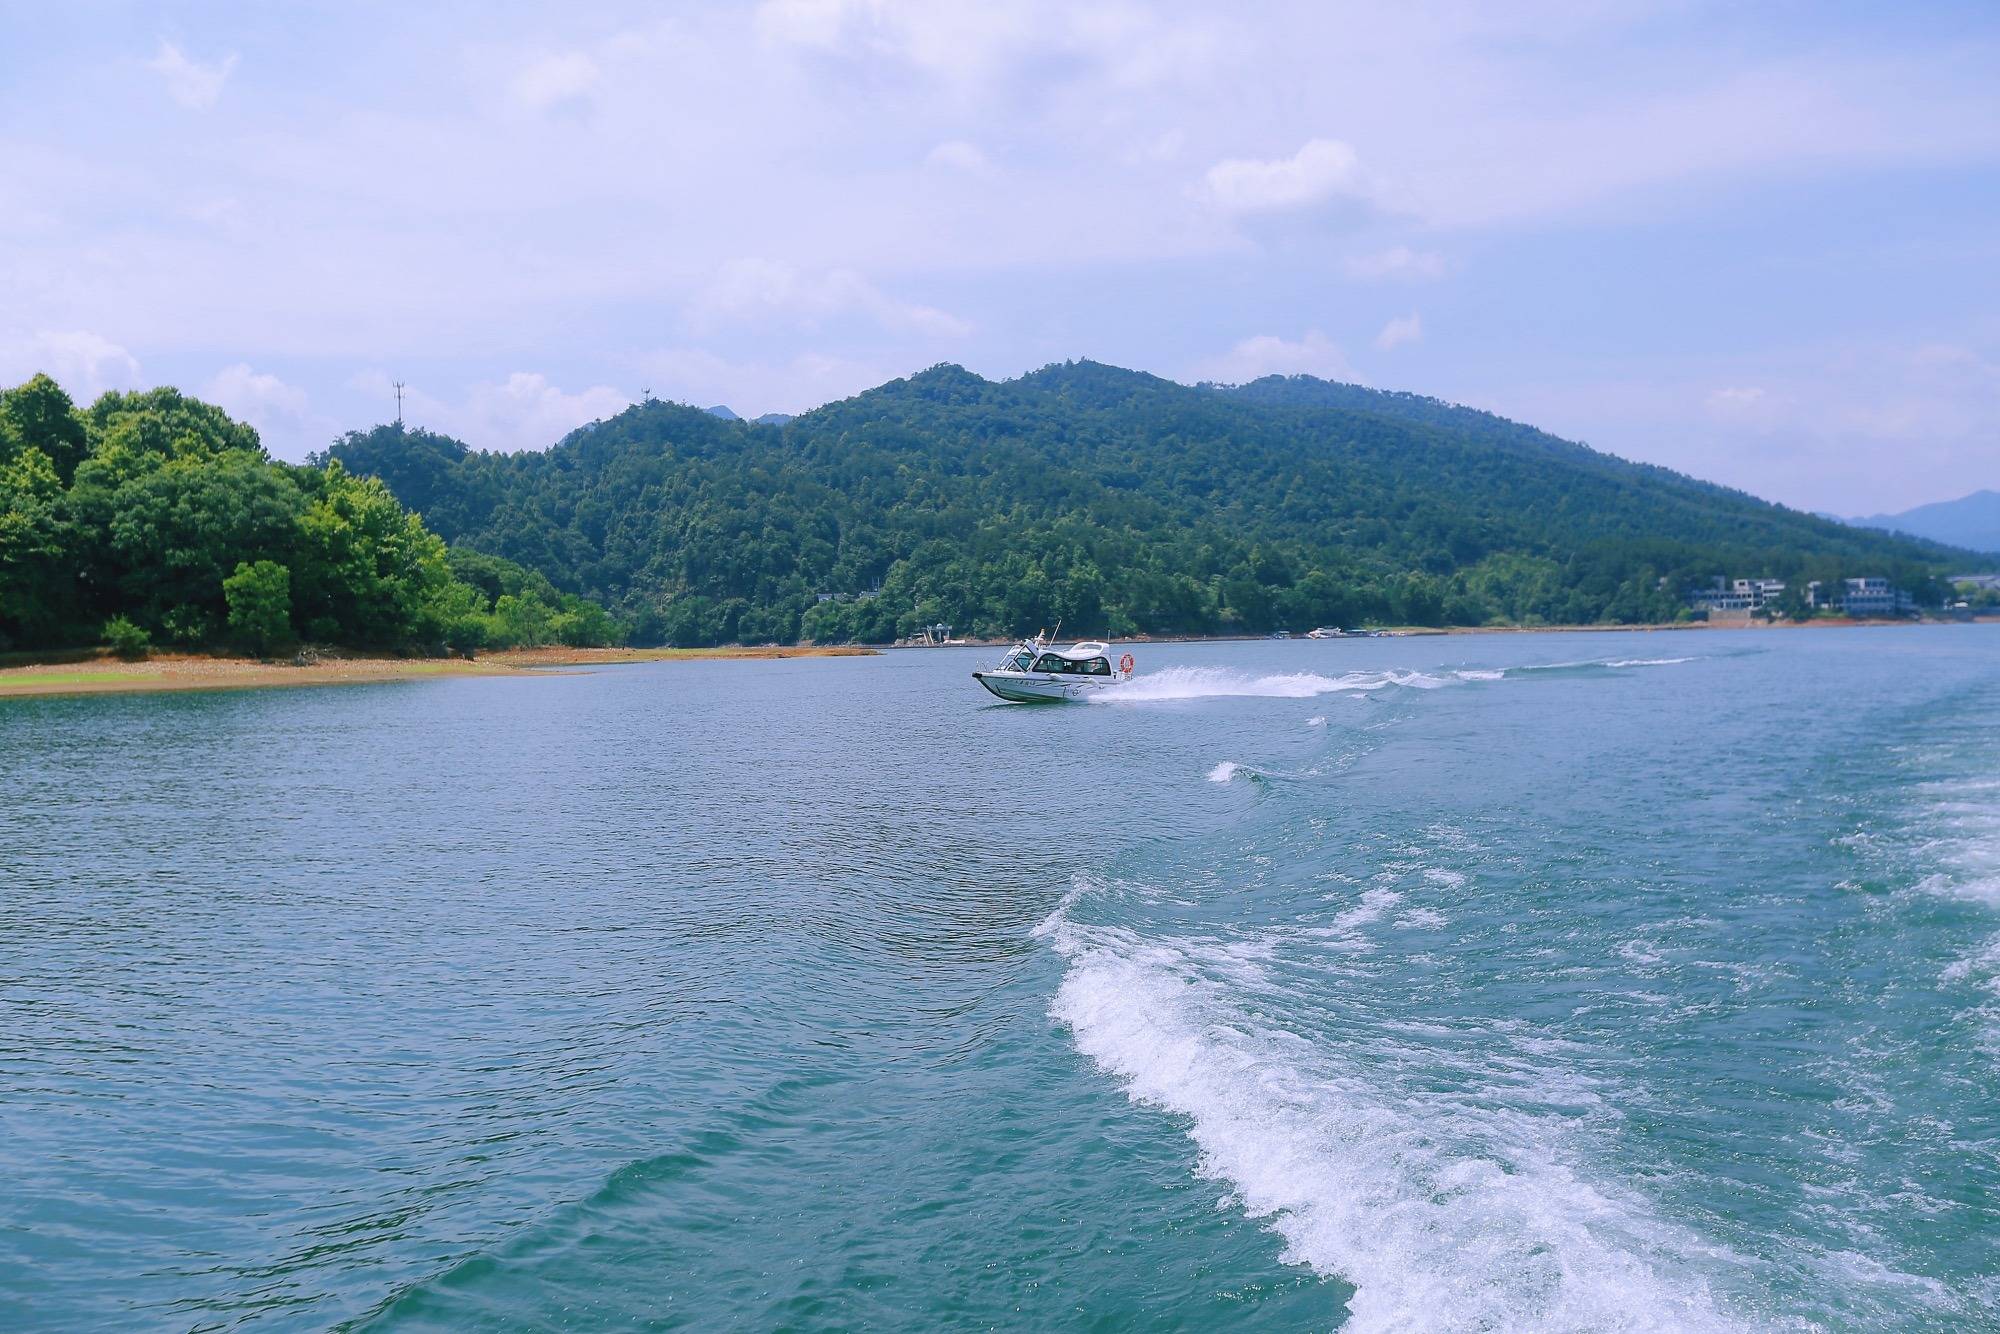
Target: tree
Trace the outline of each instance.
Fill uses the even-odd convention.
[[[264,656],[275,646],[292,640],[290,574],[286,566],[270,560],[238,563],[233,574],[224,580],[222,586],[228,609],[228,624],[233,635],[257,656]]]
[[[323,470],[303,470],[316,493],[299,520],[299,558],[295,565],[295,597],[299,618],[316,637],[337,637],[354,644],[391,645],[441,640],[443,627],[429,614],[439,590],[452,580],[445,547],[439,538],[425,529],[420,519],[404,510],[378,479],[354,477],[335,463]]]
[[[497,639],[506,646],[539,647],[557,642],[555,630],[556,613],[538,596],[531,592],[523,595],[504,595],[495,602],[493,618],[497,628]]]
[[[62,484],[67,485],[87,451],[87,432],[68,395],[46,374],[37,374],[21,385],[0,393],[0,452],[10,440],[14,448],[37,448],[48,458]]]
[[[110,444],[142,449],[164,456],[210,455],[221,452],[238,452],[266,458],[255,428],[232,419],[220,407],[186,396],[170,386],[145,391],[105,393],[83,415],[96,450]]]
[[[165,629],[172,638],[191,644],[215,638],[227,622],[222,582],[241,562],[289,558],[298,544],[303,498],[283,469],[241,452],[208,457],[192,456],[170,460],[120,486],[111,497],[108,553],[113,564],[93,582],[110,584],[122,607],[143,624]]]
[[[66,529],[61,513],[62,489],[55,467],[41,449],[32,445],[21,448],[13,457],[0,461],[0,642],[30,642],[51,629],[62,610],[61,565]]]
[[[104,395],[80,414],[53,380],[39,376],[0,394],[0,646],[32,648],[95,644],[109,623],[192,646],[229,638],[263,652],[303,628],[324,641],[402,648],[475,647],[490,637],[492,594],[454,578],[443,543],[377,481],[350,475],[338,465],[296,467],[268,460],[254,430],[214,406],[167,388]],[[613,642],[623,630],[603,609],[502,558],[473,557],[472,572],[519,596],[532,592],[549,613],[553,633],[571,642]]]

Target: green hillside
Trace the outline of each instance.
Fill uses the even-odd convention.
[[[82,410],[45,374],[0,392],[0,651],[111,645],[130,655],[154,645],[283,653],[301,642],[424,652],[560,642],[596,645],[614,640],[621,630],[603,608],[556,590],[542,575],[468,549],[452,551],[377,480],[334,467],[298,467],[269,459],[254,428],[171,388],[104,395]]]
[[[1812,578],[1882,573],[1935,597],[1934,575],[1967,558],[1927,543],[1849,528],[1653,467],[1635,465],[1493,416],[1431,400],[1298,377],[1198,388],[1087,362],[1058,365],[1003,383],[945,364],[773,426],[728,420],[694,408],[652,401],[577,431],[548,451],[507,455],[471,451],[445,437],[392,425],[346,436],[329,453],[350,471],[378,476],[446,540],[540,570],[561,590],[602,599],[629,618],[638,641],[884,640],[933,620],[976,634],[1018,634],[1056,621],[1091,634],[1247,631],[1372,622],[1427,624],[1649,622],[1675,619],[1688,583],[1720,573]]]

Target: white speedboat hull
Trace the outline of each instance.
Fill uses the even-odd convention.
[[[995,696],[1008,702],[1060,702],[1084,699],[1117,683],[1112,677],[1097,681],[1041,674],[994,671],[973,672],[974,679]]]

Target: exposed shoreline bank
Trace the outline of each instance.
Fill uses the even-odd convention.
[[[0,660],[0,698],[361,684],[457,677],[526,676],[569,667],[661,661],[867,656],[878,650],[853,646],[807,647],[737,647],[698,649],[598,649],[548,648],[501,651],[471,659],[327,656],[308,664],[195,654],[157,654],[140,661],[125,661],[107,653],[69,652]]]

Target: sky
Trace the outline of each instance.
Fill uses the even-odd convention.
[[[1078,0],[770,0],[734,3],[0,3],[0,384],[49,370],[77,396],[166,383],[221,403],[289,459],[395,415],[394,381],[407,383],[405,419],[492,449],[538,448],[643,396],[792,413],[947,360],[996,379],[1083,357],[1195,382],[1301,372],[1460,401],[1802,508],[1874,514],[2000,484],[2000,6],[1933,3],[1585,1],[1159,4]]]

